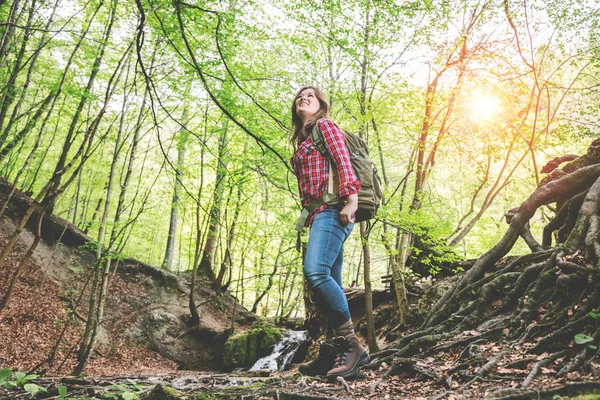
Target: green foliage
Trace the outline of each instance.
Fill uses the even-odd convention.
[[[585,345],[589,348],[593,350],[595,350],[599,347],[596,346],[591,343],[595,340],[594,337],[588,335],[583,333],[579,333],[574,336],[574,342],[579,345]]]
[[[574,340],[576,344],[585,344],[593,341],[595,339],[594,338],[588,335],[581,333],[574,335]]]
[[[36,384],[31,382],[37,378],[38,374],[29,374],[19,371],[13,371],[8,368],[0,369],[0,386],[10,391],[22,389],[33,397],[40,392],[46,392],[46,389]]]
[[[13,371],[7,368],[3,368],[5,369],[0,370],[0,386],[4,387],[8,389],[14,389],[20,387],[22,387],[39,376],[35,374],[27,374],[23,372],[19,371]],[[34,386],[29,386],[29,389],[39,391],[39,389],[36,389],[37,385],[32,385]]]
[[[20,389],[24,391],[34,398],[40,393],[47,393],[48,389],[31,382],[39,376],[35,374],[28,374],[18,371],[14,371],[9,368],[0,369],[0,386],[14,393]],[[102,394],[103,398],[127,400],[134,400],[140,398],[140,393],[144,390],[142,386],[132,380],[128,379],[129,385],[115,384],[108,387],[110,391]],[[68,396],[68,391],[66,386],[62,385],[57,388],[58,394],[54,399],[71,400],[91,400],[91,398],[84,396]]]
[[[60,395],[56,398],[61,399],[67,399],[67,389],[66,387],[61,385],[58,389],[58,395]]]
[[[138,384],[130,379],[128,379],[129,385],[117,384],[111,385],[107,388],[112,391],[103,393],[102,397],[109,399],[136,400],[140,398],[140,394],[143,390],[143,387]]]

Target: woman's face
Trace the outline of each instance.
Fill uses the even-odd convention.
[[[307,88],[298,94],[295,100],[295,105],[297,114],[303,121],[317,113],[320,109],[320,102],[312,88]]]

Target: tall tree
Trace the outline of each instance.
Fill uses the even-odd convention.
[[[211,203],[209,213],[209,217],[208,232],[205,240],[199,265],[198,266],[198,272],[209,279],[213,284],[216,280],[215,270],[215,258],[221,224],[221,217],[223,197],[227,181],[227,170],[230,159],[230,153],[228,149],[228,140],[229,140],[227,119],[219,130],[215,177]]]
[[[163,268],[171,270],[173,259],[177,232],[178,216],[180,204],[180,195],[185,163],[184,164],[187,143],[189,135],[186,125],[189,121],[187,116],[188,112],[187,104],[184,104],[184,108],[181,119],[182,123],[177,139],[177,161],[175,173],[175,177],[173,187],[173,196],[171,204],[171,210],[165,255],[162,265]]]

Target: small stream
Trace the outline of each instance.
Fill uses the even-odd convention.
[[[248,370],[251,371],[267,370],[270,371],[284,371],[289,366],[299,348],[309,340],[306,331],[287,331],[282,338],[275,346],[271,354],[256,361],[254,365]]]

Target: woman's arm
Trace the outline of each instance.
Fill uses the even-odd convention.
[[[354,223],[355,218],[355,214],[358,208],[358,193],[348,195],[344,201],[344,206],[340,213],[340,220],[345,224]]]

